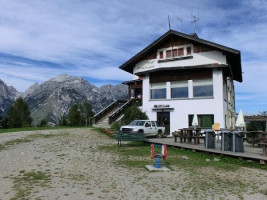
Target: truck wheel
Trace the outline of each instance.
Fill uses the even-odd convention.
[[[162,132],[163,131],[159,130],[157,136],[157,138],[161,138],[162,136],[162,134],[161,136]]]
[[[145,132],[141,129],[137,131],[139,132],[137,133],[143,133]]]

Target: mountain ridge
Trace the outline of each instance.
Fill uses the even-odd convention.
[[[45,119],[49,122],[56,124],[58,124],[61,116],[66,115],[71,107],[72,106],[77,103],[89,102],[92,106],[94,112],[98,112],[103,109],[110,104],[117,100],[122,99],[127,99],[128,93],[127,86],[121,84],[117,85],[113,85],[109,84],[97,87],[90,83],[86,80],[80,77],[71,76],[67,74],[61,74],[40,84],[35,83],[28,88],[24,93],[20,93],[16,91],[16,96],[12,95],[9,101],[8,105],[5,105],[5,109],[12,104],[17,96],[21,96],[27,103],[31,112],[31,116],[32,116],[34,120],[33,124],[36,125],[43,119]],[[0,106],[1,108],[1,101]]]

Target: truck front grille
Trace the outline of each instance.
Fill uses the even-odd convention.
[[[122,128],[122,132],[127,133],[129,133],[133,131],[133,129],[131,128]]]

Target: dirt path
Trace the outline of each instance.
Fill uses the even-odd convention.
[[[236,172],[218,173],[209,169],[209,174],[212,173],[220,180],[240,181],[241,190],[249,184],[248,190],[240,194],[232,195],[236,192],[231,192],[229,188],[214,188],[209,180],[205,179],[206,169],[201,172],[203,176],[203,186],[210,187],[210,192],[203,194],[195,194],[193,189],[199,177],[194,180],[193,176],[187,172],[175,167],[173,171],[169,172],[157,172],[151,173],[143,169],[130,168],[115,165],[120,156],[111,152],[99,150],[99,146],[104,145],[116,145],[116,141],[111,139],[106,136],[89,129],[62,129],[60,130],[53,130],[11,133],[0,134],[0,200],[13,199],[41,199],[45,200],[64,199],[133,199],[237,199],[267,199],[267,195],[257,191],[267,189],[267,172],[262,170],[241,168]],[[149,157],[147,162],[150,163]]]

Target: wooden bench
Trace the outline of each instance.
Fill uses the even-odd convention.
[[[144,142],[148,140],[147,139],[144,133],[127,133],[119,132],[115,137],[115,138],[118,142],[118,145],[121,146],[121,141],[140,141]]]
[[[263,152],[263,156],[266,157],[267,157],[267,143],[259,143],[259,144],[262,148]]]
[[[177,139],[179,136],[180,140],[180,143],[182,143],[182,139],[183,139],[182,133],[180,132],[175,131],[175,132],[172,133],[172,134],[174,138],[174,142],[177,143]]]
[[[194,144],[200,144],[200,139],[204,139],[205,141],[205,136],[192,136],[192,139],[194,139]]]

